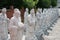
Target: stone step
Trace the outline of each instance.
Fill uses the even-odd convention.
[[[54,26],[52,30],[53,31],[48,30],[49,34],[49,36],[45,35],[43,35],[44,39],[45,40],[60,40],[60,18],[59,20],[58,18],[57,23],[54,23],[56,24],[52,26]]]

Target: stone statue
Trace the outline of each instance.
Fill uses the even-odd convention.
[[[29,11],[27,7],[26,10],[24,14],[24,21],[25,25],[27,22],[27,18],[29,14],[28,10]]]
[[[3,18],[7,18],[6,11],[7,11],[6,8],[3,8],[1,13],[0,14],[1,17]]]
[[[24,25],[21,21],[20,13],[21,14],[19,10],[20,9],[15,8],[17,9],[14,9],[14,13],[13,16],[10,21],[9,25],[9,29],[11,40],[22,40],[22,38],[24,30]]]
[[[39,7],[36,13],[36,32],[40,27],[40,19],[41,15]]]
[[[35,34],[38,40],[41,40],[42,38],[43,30],[42,29],[42,24],[43,26],[42,22],[43,24],[43,17],[42,12],[39,7],[36,13],[36,27]]]
[[[29,9],[27,7],[24,14],[24,24],[26,28],[25,29],[25,33],[23,34],[26,34],[26,29],[28,26],[27,18],[29,14]]]
[[[26,30],[26,39],[24,40],[37,40],[37,38],[34,33],[35,29],[35,13],[33,8],[30,12],[30,15],[28,15],[28,20],[27,18],[28,22],[28,26]]]
[[[0,40],[7,40],[8,38],[8,20],[6,14],[6,8],[3,8],[1,13],[0,16]]]

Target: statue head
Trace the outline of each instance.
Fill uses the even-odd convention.
[[[14,15],[12,16],[19,17],[20,17],[20,13],[21,14],[19,10],[20,9],[15,8],[14,11]]]
[[[30,14],[31,16],[35,17],[35,13],[34,9],[31,9]]]
[[[31,15],[35,14],[35,13],[34,9],[31,9],[30,14],[33,14]]]
[[[26,9],[27,13],[29,10],[27,7]]]
[[[40,8],[40,12],[42,12],[42,8]]]
[[[43,12],[46,12],[47,10],[48,9],[44,9]]]
[[[42,8],[38,8],[38,11],[42,12]]]
[[[6,11],[6,8],[2,8],[2,13],[6,13],[7,9]]]
[[[40,8],[39,9],[38,7],[37,12],[40,12]]]

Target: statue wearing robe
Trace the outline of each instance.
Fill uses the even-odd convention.
[[[28,26],[26,30],[26,40],[37,40],[37,38],[34,33],[35,29],[35,15],[34,10],[33,8],[30,12],[30,15],[28,15]]]
[[[9,29],[11,40],[22,40],[22,38],[24,30],[24,25],[21,21],[20,15],[20,11],[17,9],[15,9],[14,12],[14,14],[10,21],[9,25]]]
[[[25,28],[25,32],[26,32],[26,29],[28,27],[27,23],[28,25],[27,18],[29,14],[28,11],[29,11],[27,7],[26,10],[24,14],[24,24],[26,28]],[[27,33],[23,33],[25,34]]]
[[[27,7],[26,10],[24,14],[24,21],[25,25],[27,22],[27,18],[29,14],[28,11],[29,11]]]
[[[3,40],[7,40],[8,38],[8,20],[6,14],[6,8],[3,8],[1,13],[0,16],[0,39]]]

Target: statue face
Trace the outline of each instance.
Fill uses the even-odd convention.
[[[2,13],[6,13],[6,8],[3,8],[2,11]]]
[[[34,14],[35,13],[33,8],[30,12],[32,14]]]
[[[16,17],[19,17],[20,15],[21,14],[17,12],[16,15]]]
[[[20,17],[20,13],[19,9],[15,8],[17,9],[14,9],[14,16],[16,17]]]
[[[40,11],[39,7],[37,11],[40,12]]]
[[[46,9],[42,10],[45,12],[48,10]]]
[[[20,11],[16,11],[14,14],[15,17],[20,17]]]
[[[29,11],[27,7],[26,9],[27,13]]]

